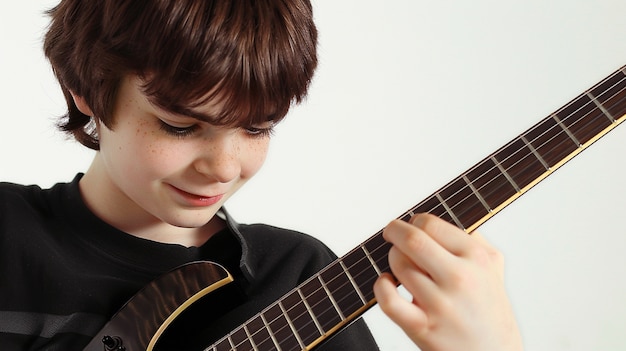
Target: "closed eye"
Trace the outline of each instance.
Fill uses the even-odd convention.
[[[160,119],[159,118],[160,124],[160,129],[166,133],[166,134],[180,138],[183,138],[191,135],[195,133],[200,127],[199,125],[195,124],[188,126],[181,127],[172,125],[167,123]]]
[[[245,129],[246,133],[251,136],[257,138],[264,138],[271,137],[274,133],[274,125],[273,123],[268,127],[253,127],[255,126],[247,127]]]

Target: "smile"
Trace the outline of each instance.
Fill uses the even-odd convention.
[[[213,196],[200,195],[187,192],[169,184],[170,189],[172,189],[174,193],[176,198],[182,201],[185,205],[193,207],[206,207],[211,206],[219,202],[223,198],[224,194],[221,194]]]

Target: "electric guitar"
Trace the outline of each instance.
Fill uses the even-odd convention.
[[[437,215],[469,233],[626,119],[626,66],[624,66],[484,159],[399,217],[406,221],[416,213],[427,212]],[[373,291],[373,283],[382,272],[389,271],[387,257],[390,246],[383,238],[381,230],[374,235],[266,308],[233,331],[208,346],[203,346],[205,351],[240,350],[269,351],[310,350],[358,317],[376,303]],[[182,317],[200,301],[226,287],[234,278],[220,265],[209,262],[195,262],[183,266],[158,278],[135,295],[102,329],[84,350],[89,351],[116,350],[138,351],[167,350],[177,342],[173,332]]]

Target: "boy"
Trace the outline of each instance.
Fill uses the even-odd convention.
[[[263,225],[237,225],[222,207],[225,201],[256,173],[263,163],[273,126],[285,116],[291,104],[303,100],[316,66],[316,31],[308,1],[87,1],[65,0],[49,12],[53,20],[43,45],[68,102],[68,115],[59,125],[87,147],[98,150],[89,169],[69,183],[46,190],[9,184],[0,186],[0,240],[1,260],[0,319],[14,322],[0,331],[2,349],[82,349],[106,321],[138,290],[158,276],[188,262],[199,260],[215,261],[229,269],[241,294],[225,297],[226,313],[209,322],[207,341],[228,332],[330,262],[335,256],[323,244],[305,235]],[[431,217],[418,215],[411,224],[392,222],[386,230],[386,238],[394,244],[389,261],[396,277],[416,296],[412,304],[395,295],[395,284],[387,274],[376,284],[377,297],[384,311],[423,349],[518,349],[519,339],[502,287],[500,257],[489,245]],[[377,348],[364,324],[360,320],[320,346],[320,350],[368,350]],[[482,282],[478,290],[449,280],[450,271],[464,272]]]

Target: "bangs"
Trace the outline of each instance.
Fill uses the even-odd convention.
[[[139,40],[147,45],[136,52],[151,53],[145,60],[143,67],[137,67],[145,82],[144,91],[153,103],[168,111],[183,115],[205,104],[219,105],[219,111],[212,117],[210,122],[219,125],[248,126],[272,120],[278,122],[286,115],[292,103],[300,103],[307,93],[317,62],[316,53],[317,33],[313,21],[309,2],[259,0],[223,1],[188,0],[184,1],[153,1],[159,9],[153,13],[163,18],[150,19],[145,17],[144,26],[137,26],[139,33],[148,33],[159,40]],[[167,24],[156,28],[153,23]]]

